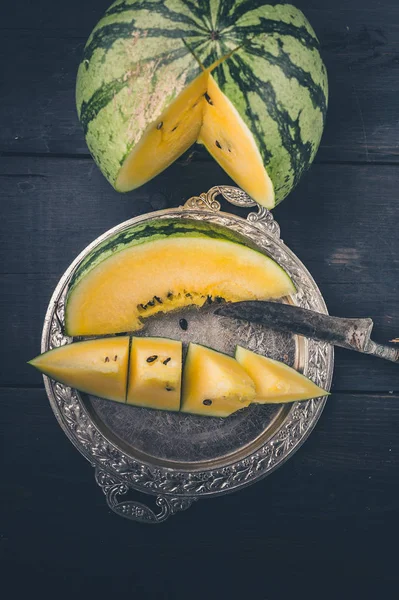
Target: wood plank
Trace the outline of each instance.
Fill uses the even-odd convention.
[[[399,458],[399,397],[337,394],[330,399],[320,420],[307,442],[283,467],[264,480],[235,494],[199,502],[187,511],[177,515],[160,528],[136,527],[117,517],[107,510],[104,497],[94,482],[92,469],[67,440],[52,414],[43,390],[1,389],[0,430],[3,444],[0,498],[7,517],[2,526],[2,543],[4,562],[12,569],[26,568],[40,574],[45,571],[58,574],[72,574],[78,564],[80,574],[95,576],[104,572],[115,576],[150,572],[165,581],[162,577],[177,561],[183,573],[191,573],[193,557],[205,556],[211,565],[222,555],[234,565],[237,557],[260,568],[266,563],[269,569],[304,570],[309,577],[309,556],[315,573],[324,565],[342,575],[350,565],[352,577],[362,577],[372,567],[374,577],[388,576],[395,567],[396,555],[392,552],[399,523],[399,489],[397,485]],[[160,592],[148,597],[164,597],[156,586],[149,589]]]
[[[189,156],[137,192],[121,196],[112,191],[90,159],[75,113],[74,89],[77,66],[86,37],[111,0],[60,3],[42,1],[6,4],[0,24],[0,56],[2,76],[0,123],[0,183],[3,217],[0,221],[0,328],[2,332],[0,383],[0,509],[5,518],[0,524],[0,554],[3,589],[12,589],[14,598],[30,595],[39,579],[41,597],[46,586],[54,593],[54,578],[68,597],[87,591],[89,597],[133,593],[140,599],[202,598],[209,590],[210,570],[219,575],[211,580],[212,595],[223,598],[295,596],[312,598],[312,587],[328,597],[395,597],[399,580],[396,552],[399,523],[399,373],[397,365],[337,349],[332,395],[314,432],[291,460],[265,480],[238,493],[198,503],[156,528],[135,526],[109,512],[103,495],[93,480],[93,470],[62,433],[52,413],[39,375],[24,362],[39,351],[41,326],[48,300],[62,272],[81,249],[106,229],[134,215],[175,205],[217,183],[231,183],[203,151]],[[375,163],[398,163],[399,0],[330,0],[296,0],[319,34],[330,79],[330,109],[317,163],[288,200],[274,211],[286,242],[306,264],[320,286],[332,314],[373,317],[377,341],[399,335],[398,288],[398,168]],[[23,153],[44,155],[42,159],[23,158]],[[154,507],[154,499],[134,495]],[[348,161],[368,166],[334,164]]]
[[[0,379],[0,386],[42,386],[42,376],[26,363],[40,352],[40,343],[43,321],[49,300],[59,277],[55,275],[8,275],[2,276],[4,290],[0,303],[2,318],[2,333],[7,342],[0,347],[0,361],[2,368]],[[361,355],[353,352],[336,349],[333,385],[333,391],[350,390],[384,392],[399,392],[399,370],[397,365],[377,358]],[[340,285],[328,284],[324,286],[324,295],[331,312],[348,316],[370,316],[375,322],[375,338],[385,342],[395,329],[390,320],[398,324],[397,294],[391,294],[389,298],[378,298],[377,291],[374,301],[366,286],[357,286],[356,293],[352,291],[350,285]],[[367,296],[367,303],[361,296]],[[341,300],[343,295],[345,302]]]
[[[0,174],[2,186],[2,197],[7,217],[0,221],[0,272],[5,273],[61,273],[76,255],[91,241],[106,230],[133,216],[151,211],[179,205],[191,196],[207,190],[217,183],[233,183],[216,163],[190,163],[185,166],[173,165],[154,180],[129,194],[119,194],[112,189],[91,161],[75,160],[16,158],[0,159]],[[399,183],[399,172],[395,166],[314,165],[311,171],[287,200],[275,209],[274,214],[280,224],[283,238],[305,263],[320,284],[333,283],[380,284],[397,289],[398,247],[397,222],[399,207],[395,200]],[[230,205],[228,210],[241,212]]]
[[[397,117],[397,97],[399,90],[399,7],[395,0],[385,0],[376,7],[358,0],[354,0],[347,6],[343,1],[337,6],[321,10],[310,0],[300,3],[319,35],[330,79],[330,105],[327,123],[317,161],[399,162],[399,125]],[[109,2],[102,2],[94,7],[89,3],[68,3],[68,8],[55,12],[48,2],[44,0],[36,13],[36,6],[23,15],[11,12],[5,22],[0,43],[0,56],[13,56],[13,61],[5,60],[3,67],[7,83],[2,96],[2,110],[0,114],[0,152],[14,152],[70,154],[89,155],[76,116],[74,97],[76,71],[85,41],[92,27]],[[202,161],[208,155],[200,148],[197,154]],[[76,14],[82,15],[82,19],[76,19]]]
[[[13,31],[17,33],[24,30],[40,31],[41,33],[62,32],[74,37],[86,37],[91,30],[112,3],[110,0],[96,0],[96,2],[80,2],[76,0],[72,0],[66,5],[61,5],[55,12],[52,0],[43,0],[36,4],[27,2],[22,12],[15,4],[10,3],[0,25],[0,30],[5,33]],[[348,16],[358,13],[358,22],[362,22],[370,14],[380,13],[380,20],[387,26],[392,20],[398,5],[396,0],[379,0],[377,10],[376,3],[371,0],[334,0],[334,2],[324,2],[322,6],[319,0],[297,0],[294,5],[303,11],[318,34],[322,25],[328,26],[328,22],[335,14],[343,25],[348,22]]]
[[[208,189],[215,183],[230,183],[218,165],[197,163],[183,167],[175,165],[153,182],[132,193],[120,195],[113,191],[93,165],[83,160],[9,158],[0,161],[0,170],[5,216],[0,223],[0,269],[3,280],[3,294],[1,300],[2,329],[8,342],[0,349],[0,361],[4,368],[0,377],[0,385],[41,385],[40,376],[24,363],[39,352],[41,326],[50,296],[59,278],[73,259],[87,244],[104,231],[134,215],[181,204],[190,196]],[[397,234],[398,206],[394,200],[399,183],[399,173],[395,167],[383,166],[366,167],[317,165],[289,199],[275,210],[275,215],[281,226],[283,238],[309,269],[319,285],[332,315],[370,317],[375,320],[375,340],[385,342],[399,334],[398,295],[398,268],[399,242]],[[343,350],[337,352],[334,386],[336,390],[388,391],[399,390],[399,373],[397,366],[375,358],[365,357]]]

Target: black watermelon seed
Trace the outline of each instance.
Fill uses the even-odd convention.
[[[167,358],[163,361],[164,366],[165,364],[166,366],[171,359],[171,357],[169,357]]]
[[[216,146],[220,149],[222,149],[222,147],[219,141],[217,139],[215,142]]]
[[[205,399],[203,402],[203,403],[205,406],[209,406],[212,405],[212,400],[208,399]]]
[[[173,132],[177,129],[178,125],[178,124],[170,131]]]
[[[159,355],[153,355],[149,357],[146,360],[147,363],[151,363],[157,360],[158,356]]]
[[[161,299],[162,298],[156,297],[158,296],[154,296],[154,299],[160,304],[162,304],[163,303]]]
[[[173,294],[172,292],[168,292],[167,297],[169,299],[173,298]]]
[[[160,121],[157,125],[157,129],[160,130],[162,128],[163,124],[162,120],[161,123]]]
[[[175,388],[171,387],[167,387],[169,386],[165,387],[165,390],[168,391],[174,391]]]
[[[204,95],[205,98],[207,102],[211,105],[213,105],[213,102],[211,98],[210,97],[207,92]]]
[[[104,363],[105,362],[109,362],[109,357],[107,356],[106,355]]]
[[[114,357],[114,361],[117,361],[117,357],[118,358],[116,354]]]
[[[179,326],[180,326],[182,330],[186,331],[188,328],[188,323],[186,319],[183,318],[179,320]]]

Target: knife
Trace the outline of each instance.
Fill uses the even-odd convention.
[[[263,301],[242,301],[244,302],[228,303],[215,309],[214,314],[225,317],[229,317],[263,324],[273,329],[285,332],[294,333],[320,341],[324,341],[337,346],[386,359],[393,362],[399,363],[399,349],[392,346],[376,343],[370,339],[373,323],[371,318],[340,318],[327,315],[292,305]]]

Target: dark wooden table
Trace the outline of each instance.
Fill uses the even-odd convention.
[[[134,215],[179,204],[185,199],[229,179],[215,163],[200,152],[187,156],[146,186],[124,196],[113,191],[90,159],[75,112],[74,86],[77,67],[86,37],[108,4],[108,0],[70,0],[64,3],[24,1],[4,4],[0,26],[1,87],[0,104],[0,190],[3,215],[0,222],[1,313],[1,418],[0,543],[3,574],[13,577],[14,591],[39,576],[42,590],[50,575],[64,579],[54,592],[75,590],[107,594],[124,591],[126,578],[136,598],[237,597],[254,593],[259,598],[286,598],[292,586],[300,598],[310,594],[308,586],[325,595],[341,582],[341,598],[358,598],[349,589],[386,590],[386,598],[398,598],[399,452],[399,366],[337,349],[332,396],[311,438],[285,466],[263,481],[239,493],[199,503],[158,527],[140,526],[117,517],[106,508],[104,497],[94,482],[92,469],[67,440],[54,419],[39,375],[24,363],[39,352],[41,327],[49,297],[61,274],[80,250],[103,231]],[[332,315],[373,317],[377,341],[399,336],[398,280],[399,276],[399,0],[299,0],[299,4],[320,36],[330,81],[330,105],[327,126],[315,164],[291,196],[274,211],[286,242],[306,264],[320,286]],[[280,591],[271,593],[274,578]]]

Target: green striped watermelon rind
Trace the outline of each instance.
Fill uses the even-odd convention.
[[[216,224],[185,219],[171,219],[155,219],[133,225],[124,230],[113,235],[105,240],[93,249],[82,261],[77,267],[71,279],[68,290],[68,295],[89,272],[108,258],[126,249],[143,244],[170,237],[183,237],[208,238],[222,240],[243,245],[259,252],[254,243],[240,234]]]
[[[302,12],[289,4],[265,3],[261,0],[209,0],[198,5],[188,0],[119,0],[110,7],[89,38],[79,70],[77,84],[77,106],[90,151],[109,181],[115,186],[118,173],[126,157],[147,127],[201,71],[190,49],[206,67],[241,44],[241,48],[213,71],[216,81],[232,102],[252,132],[275,190],[277,203],[287,196],[310,165],[318,148],[326,117],[328,88],[326,69],[320,56],[318,39]]]

